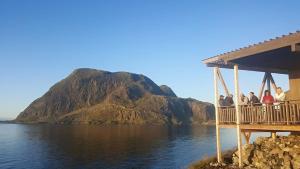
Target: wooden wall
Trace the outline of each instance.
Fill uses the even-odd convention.
[[[297,100],[299,99],[300,101],[300,71],[294,71],[289,73],[289,80],[290,88],[289,95],[289,99],[293,100]]]

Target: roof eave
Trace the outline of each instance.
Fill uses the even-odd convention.
[[[284,35],[281,37],[276,37],[275,39],[271,39],[257,44],[251,45],[247,47],[241,48],[234,51],[229,52],[219,55],[205,59],[202,62],[205,64],[214,63],[218,61],[222,61],[227,62],[232,61],[232,60],[241,58],[246,57],[257,54],[270,51],[272,50],[290,46],[292,51],[294,47],[296,44],[300,44],[300,31],[298,31],[294,33],[290,33],[289,35]]]

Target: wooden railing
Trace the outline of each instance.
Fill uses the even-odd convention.
[[[271,105],[245,105],[239,106],[240,112],[240,123],[243,124],[279,124],[284,125],[295,124],[299,124],[300,126],[300,101],[288,101],[284,102]],[[235,107],[231,106],[233,107],[219,107],[219,120],[220,124],[236,124],[236,112]]]
[[[229,124],[236,123],[236,112],[235,107],[219,107],[219,120],[221,124]]]

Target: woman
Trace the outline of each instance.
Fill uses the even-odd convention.
[[[268,105],[272,105],[274,102],[274,97],[271,95],[269,90],[265,90],[265,93],[263,98],[262,103]]]
[[[271,111],[272,113],[272,107],[269,105],[273,105],[274,101],[274,99],[269,90],[265,90],[265,93],[262,101],[263,105],[263,114],[264,120],[268,120],[269,122]]]
[[[248,105],[249,101],[248,97],[247,97],[242,93],[240,94],[239,105]]]

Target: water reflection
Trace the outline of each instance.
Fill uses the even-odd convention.
[[[210,155],[215,154],[215,128],[202,126],[190,127],[130,126],[110,126],[105,127],[95,126],[70,126],[48,125],[30,125],[0,124],[0,168],[66,168],[150,168],[184,168],[190,163],[199,159],[205,155]],[[222,135],[228,136],[223,138],[224,149],[231,148],[235,143],[235,132],[231,130],[222,131]]]

